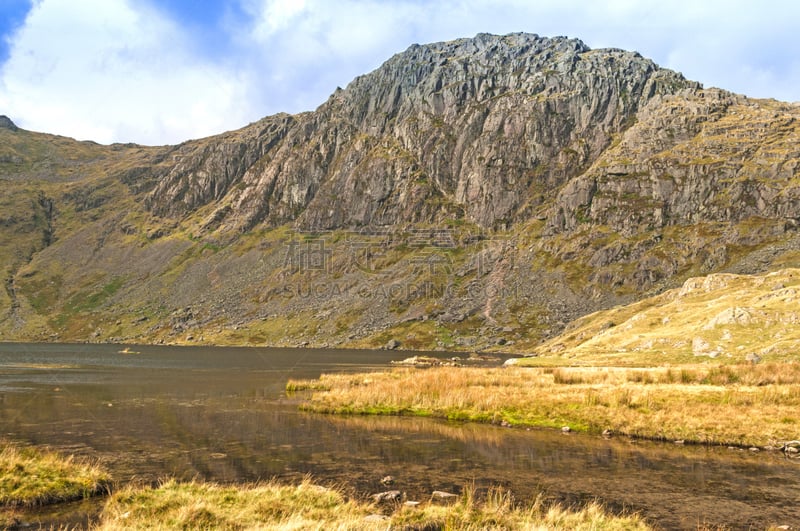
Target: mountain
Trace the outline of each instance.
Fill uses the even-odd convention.
[[[398,342],[402,348],[502,349],[529,352],[577,317],[679,287],[689,276],[719,272],[753,273],[798,266],[800,210],[800,106],[769,100],[755,100],[718,89],[708,89],[635,53],[616,49],[591,50],[579,40],[523,34],[478,37],[408,48],[372,72],[352,81],[313,112],[269,116],[242,129],[173,146],[101,145],[21,130],[5,117],[0,120],[0,177],[3,181],[0,244],[5,290],[0,296],[0,335],[3,339],[375,347]]]

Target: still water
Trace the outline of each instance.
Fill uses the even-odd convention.
[[[390,361],[406,357],[409,353],[335,350],[134,346],[135,354],[122,354],[118,345],[0,344],[0,437],[23,443],[44,446],[100,461],[119,482],[151,483],[168,477],[242,483],[270,479],[296,481],[309,474],[319,483],[338,486],[361,498],[386,489],[379,482],[387,474],[397,478],[393,488],[406,492],[409,499],[425,500],[434,489],[459,492],[468,484],[479,491],[498,486],[511,490],[519,502],[541,493],[568,504],[598,499],[611,509],[640,511],[653,524],[666,529],[687,529],[705,523],[744,529],[800,523],[800,465],[779,455],[736,450],[638,442],[540,430],[527,430],[409,418],[339,417],[300,413],[297,398],[283,392],[288,378],[314,378],[325,372],[386,369]],[[25,515],[30,522],[80,522],[99,509],[98,501]]]

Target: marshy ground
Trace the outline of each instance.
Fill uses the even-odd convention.
[[[311,411],[331,413],[416,415],[517,426],[551,427],[598,433],[611,433],[641,438],[736,446],[781,448],[786,441],[799,439],[800,419],[796,413],[800,404],[800,363],[778,363],[761,365],[705,365],[651,368],[577,367],[516,367],[494,368],[437,367],[426,369],[402,369],[366,374],[324,375],[317,381],[289,381],[288,389],[314,389],[304,407]]]

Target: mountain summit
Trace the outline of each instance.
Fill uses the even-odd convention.
[[[101,145],[0,126],[0,174],[6,191],[0,202],[0,253],[5,289],[0,292],[0,333],[4,339],[69,340],[377,347],[389,343],[407,348],[505,349],[526,351],[558,333],[573,318],[679,286],[689,277],[714,272],[752,273],[800,265],[800,106],[769,100],[754,100],[718,89],[708,89],[635,53],[616,49],[592,50],[579,40],[528,34],[478,35],[473,38],[411,47],[339,90],[313,112],[269,116],[242,129],[174,146]]]
[[[699,89],[698,85],[633,53],[610,49],[592,51],[580,40],[523,34],[500,36],[481,34],[474,38],[408,48],[372,72],[356,79],[313,112],[295,116],[273,116],[240,132],[236,137],[221,137],[211,153],[208,145],[198,145],[181,154],[181,164],[150,173],[154,180],[147,199],[149,209],[161,216],[183,216],[213,201],[221,203],[214,220],[244,230],[264,221],[273,226],[293,221],[306,228],[330,229],[462,218],[488,228],[520,221],[541,203],[541,194],[553,190],[580,174],[611,144],[614,136],[632,124],[638,112],[656,96]]]

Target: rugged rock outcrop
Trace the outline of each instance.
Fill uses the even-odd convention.
[[[552,231],[570,231],[582,223],[602,224],[628,235],[666,226],[704,222],[738,222],[755,217],[784,220],[787,229],[796,228],[800,222],[800,129],[800,106],[772,101],[752,101],[745,97],[714,89],[653,98],[637,115],[637,122],[581,176],[568,184],[559,194],[549,220]]]
[[[7,129],[16,132],[18,128],[11,119],[4,115],[0,115],[0,128]]]
[[[168,171],[154,170],[156,181],[145,202],[158,215],[180,216],[214,201],[222,202],[213,218],[216,223],[246,229],[266,220],[272,226],[295,220],[301,227],[322,229],[435,221],[453,217],[464,218],[485,227],[504,226],[526,218],[545,198],[545,194],[577,176],[602,154],[614,137],[635,122],[637,114],[652,99],[682,91],[696,91],[700,86],[631,52],[613,49],[591,50],[579,40],[522,34],[499,36],[481,34],[474,38],[422,46],[415,45],[333,95],[313,113],[268,118],[243,130],[207,141],[183,144],[166,155],[174,161]]]

